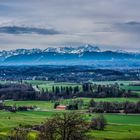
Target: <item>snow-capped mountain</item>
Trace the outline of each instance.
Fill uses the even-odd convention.
[[[48,48],[43,51],[45,52],[51,52],[66,53],[76,53],[91,52],[96,52],[100,51],[100,48],[97,46],[93,46],[89,44],[87,44],[82,46],[76,47],[63,47],[57,48],[59,47],[55,48]]]
[[[38,53],[42,52],[42,50],[38,49],[15,49],[17,50],[4,51],[6,50],[1,51],[0,54],[0,60],[3,60],[9,57],[19,55],[29,54]]]
[[[87,45],[76,47],[64,47],[52,48],[48,48],[43,50],[39,49],[20,49],[8,51],[1,51],[0,54],[0,65],[88,65],[94,65],[96,64],[101,66],[106,64],[108,68],[109,67],[113,65],[117,65],[121,68],[124,64],[128,66],[140,66],[140,53],[132,53],[121,51],[110,51],[112,50],[106,51],[101,51],[99,47],[87,44]],[[121,67],[120,65],[121,63]]]
[[[14,50],[6,51],[5,50],[0,52],[0,60],[7,58],[11,56],[19,55],[23,55],[25,54],[27,55],[37,53],[49,52],[62,53],[76,53],[91,52],[96,52],[100,51],[100,48],[96,46],[91,46],[93,45],[85,44],[87,45],[76,47],[62,47],[52,48],[50,47],[43,50],[35,48],[33,49],[18,49]]]

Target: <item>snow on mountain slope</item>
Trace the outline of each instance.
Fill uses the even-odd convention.
[[[91,46],[93,45],[85,44],[87,45],[76,47],[63,47],[57,48],[59,47],[55,48],[48,48],[43,51],[46,52],[50,52],[65,53],[75,53],[90,52],[95,52],[93,51],[97,52],[100,51],[100,48],[96,46]]]
[[[138,64],[140,60],[140,53],[134,53],[122,51],[110,51],[112,50],[106,51],[101,51],[99,47],[97,46],[93,46],[88,44],[86,45],[85,45],[77,47],[66,47],[48,48],[43,50],[39,49],[20,49],[8,51],[1,51],[0,54],[0,65],[23,64],[32,64],[36,65],[45,64],[57,64],[59,63],[64,64],[66,63],[71,64],[75,63],[76,64],[92,64],[96,61],[105,61],[107,64],[107,61],[118,61],[120,64],[120,61],[127,61],[127,63],[130,63],[130,61],[133,61],[133,64],[137,65]],[[137,64],[136,63],[137,60]]]
[[[27,55],[37,53],[48,52],[63,53],[76,53],[89,52],[100,51],[99,47],[95,46],[94,46],[87,44],[88,45],[77,47],[64,47],[50,48],[52,47],[47,48],[44,50],[33,48],[35,49],[18,49],[14,50],[6,51],[5,50],[0,52],[0,59],[2,59],[7,58],[11,56],[18,55],[29,54]]]

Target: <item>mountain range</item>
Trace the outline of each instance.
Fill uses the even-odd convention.
[[[93,46],[89,44],[87,44],[82,46],[76,47],[66,47],[48,48],[43,50],[39,49],[20,49],[8,51],[1,51],[0,54],[0,65],[91,65],[97,67],[119,67],[121,68],[122,66],[129,67],[140,67],[140,53],[133,53],[122,51],[113,51],[109,50],[103,51],[97,46]]]

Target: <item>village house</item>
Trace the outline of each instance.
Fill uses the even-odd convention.
[[[55,108],[58,110],[66,110],[67,106],[63,105],[59,105]]]

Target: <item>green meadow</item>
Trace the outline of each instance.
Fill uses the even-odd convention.
[[[31,83],[30,84],[38,86],[39,89],[42,90],[46,91],[46,89],[51,90],[53,85],[55,88],[56,86],[61,87],[61,86],[63,87],[70,86],[72,87],[79,86],[79,88],[81,88],[81,84],[75,83],[61,82],[57,83],[59,82],[49,81],[33,80],[27,80],[23,82],[27,83]],[[128,90],[135,91],[140,91],[140,86],[133,86],[130,84],[135,84],[140,83],[139,81],[92,81],[94,82],[90,81],[94,84],[102,85],[113,84],[117,83],[119,84],[121,89],[124,89],[128,91]]]
[[[11,130],[16,127],[20,125],[27,126],[40,124],[46,120],[46,118],[47,118],[51,117],[57,113],[61,113],[64,111],[58,111],[54,109],[54,105],[55,101],[16,101],[8,100],[10,101],[5,101],[5,105],[27,106],[37,106],[36,110],[32,111],[20,112],[13,113],[5,111],[0,111],[0,138],[4,136],[6,138]],[[133,114],[135,115],[127,114],[128,115],[122,114],[104,114],[104,115],[107,120],[108,125],[106,127],[104,131],[91,131],[86,135],[88,135],[92,138],[90,139],[101,140],[140,140],[140,114]],[[81,84],[73,83],[56,83],[52,81],[27,80],[29,81],[23,81],[25,82],[34,85],[38,86],[40,90],[44,89],[44,90],[48,89],[51,90],[52,86],[60,86],[58,87],[65,86],[73,86],[71,87],[77,86],[81,87]],[[118,83],[122,89],[128,90],[132,90],[133,94],[134,93],[140,94],[140,86],[130,86],[130,84],[134,83],[138,83],[138,81],[104,81],[102,82],[94,82],[92,83],[99,84],[105,84],[103,85]],[[126,102],[124,101],[135,102],[140,101],[140,98],[95,98],[93,99],[97,102],[103,101],[116,102]],[[89,114],[84,110],[79,110],[83,115],[84,119],[85,118],[88,122],[98,114]],[[65,100],[60,100],[60,104],[65,105],[66,105],[70,102],[76,99],[63,99]],[[82,99],[84,103],[84,105],[86,108],[88,104],[91,99],[92,98],[79,98],[77,99]],[[9,82],[13,82],[11,81],[0,81],[1,85],[2,84]],[[33,140],[35,139],[30,139]]]
[[[134,91],[140,91],[140,86],[135,86],[123,85],[125,86],[121,86],[122,89]]]
[[[22,82],[27,83],[34,85],[34,86],[38,86],[38,87],[42,92],[42,90],[46,91],[46,89],[51,90],[53,86],[56,87],[56,86],[61,87],[61,86],[63,87],[70,86],[72,87],[79,86],[80,89],[82,86],[81,84],[77,83],[61,82],[48,81],[36,80],[25,80]],[[136,84],[140,83],[139,81],[90,81],[94,84],[102,85],[113,84],[117,83],[119,84],[121,89],[124,89],[128,91],[129,90],[137,92],[140,92],[140,86],[133,86],[130,84]],[[11,83],[14,81],[0,81],[0,84]]]
[[[39,124],[42,124],[40,123],[46,120],[44,119],[51,117],[57,113],[61,113],[64,111],[58,111],[53,109],[54,103],[53,101],[6,101],[5,104],[7,105],[28,106],[34,105],[40,108],[40,110],[35,111],[19,112],[13,113],[2,111],[0,113],[0,134],[3,135],[8,135],[9,132],[14,128],[20,125],[27,126]],[[86,135],[89,135],[92,139],[99,140],[107,140],[105,139],[112,140],[118,140],[116,139],[125,140],[135,140],[139,139],[140,135],[139,130],[140,132],[140,115],[136,115],[114,114],[104,114],[108,124],[104,131],[99,131],[93,130],[95,131],[91,131]],[[93,100],[98,101],[112,101],[112,102],[116,101],[121,102],[128,101],[135,102],[139,100],[138,98],[104,98],[102,99],[96,98]],[[86,120],[89,121],[97,115],[98,114],[88,114],[85,110],[81,110],[78,112],[81,112]],[[66,99],[68,100],[60,100],[61,104],[66,104],[72,100],[70,99]],[[90,98],[80,98],[78,99],[83,99],[85,105],[86,104],[90,101]]]
[[[80,89],[81,87],[81,85],[74,83],[49,83],[47,84],[39,84],[38,86],[39,90],[41,90],[42,92],[42,90],[46,91],[47,88],[50,92],[52,89],[52,87],[67,87],[71,86],[72,87],[79,86]]]
[[[107,119],[108,124],[104,131],[99,131],[93,130],[95,131],[90,131],[87,135],[98,140],[104,140],[108,139],[113,140],[118,139],[122,140],[122,139],[126,140],[131,139],[139,139],[140,135],[139,130],[140,132],[140,115],[129,115],[111,114],[105,114],[105,118]],[[62,112],[50,111],[35,111],[19,112],[13,113],[2,111],[0,111],[0,136],[7,136],[12,129],[19,126],[19,125],[26,126],[41,124],[41,122],[45,121],[45,119],[51,117],[56,113],[60,113]],[[97,115],[95,114],[90,115],[88,114],[83,112],[83,117],[88,121],[89,121],[94,117]]]
[[[10,101],[5,101],[4,105],[5,104],[6,105],[10,105],[14,106],[12,105],[21,106],[35,106],[39,108],[41,109],[39,110],[52,110],[54,106],[54,102],[56,101],[16,101],[8,100]],[[140,101],[140,99],[138,98],[92,98],[97,102],[103,101],[114,102],[125,102],[127,101],[132,102],[136,102]],[[60,103],[63,105],[65,105],[74,100],[78,99],[82,99],[85,105],[86,103],[86,105],[90,102],[91,98],[78,98],[74,99],[68,99],[60,100]]]

